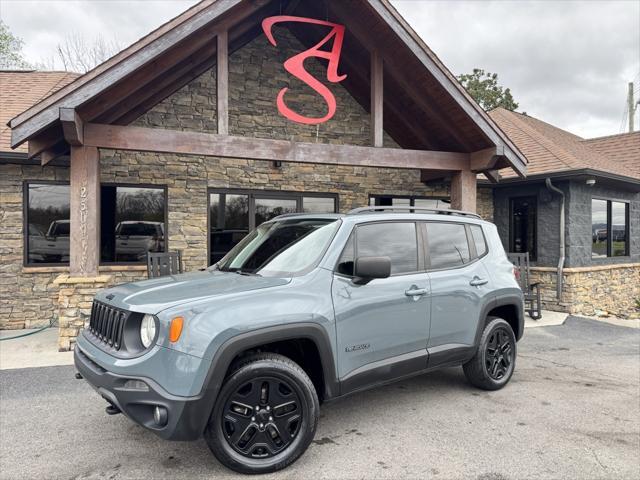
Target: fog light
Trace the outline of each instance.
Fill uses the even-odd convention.
[[[154,412],[153,414],[156,425],[160,427],[164,427],[167,423],[168,417],[168,412],[166,408],[161,406],[157,406],[154,408]]]
[[[123,384],[122,389],[130,390],[145,391],[149,391],[149,389],[148,385],[144,382],[140,380],[135,380],[132,379],[128,380]]]

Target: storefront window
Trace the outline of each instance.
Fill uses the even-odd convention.
[[[211,193],[209,198],[210,206],[210,253],[211,263],[215,263],[219,260],[241,240],[246,236],[249,231],[249,196],[245,194],[237,194]]]
[[[279,215],[298,212],[313,213],[333,213],[337,211],[337,196],[329,194],[299,194],[286,192],[246,191],[224,191],[218,190],[209,192],[209,221],[210,231],[209,240],[210,264],[216,263],[237,244],[253,229],[263,223]]]
[[[139,263],[146,262],[147,252],[161,252],[166,251],[165,218],[166,212],[166,197],[164,188],[123,186],[101,186],[101,261],[107,263]]]
[[[69,263],[70,203],[69,186],[43,183],[30,183],[25,185],[27,201],[26,230],[27,235],[26,244],[26,264],[65,264]]]
[[[615,256],[628,256],[628,203],[610,201],[599,199],[592,199],[592,258],[603,258]]]

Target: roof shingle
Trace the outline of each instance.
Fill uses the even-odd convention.
[[[578,136],[530,116],[500,108],[488,112],[492,118],[526,156],[529,161],[527,175],[536,175],[582,169],[590,169],[640,179],[640,132],[612,136],[586,140]],[[513,173],[506,168],[500,175],[506,178],[513,177]]]
[[[14,150],[10,148],[11,129],[6,125],[9,120],[74,80],[80,75],[72,72],[42,71],[0,71],[0,152],[26,152],[28,145],[24,144]]]

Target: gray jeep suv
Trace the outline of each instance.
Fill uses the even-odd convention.
[[[494,225],[473,214],[455,211],[389,207],[367,207],[342,215],[293,214],[280,216],[259,226],[208,270],[121,285],[98,292],[94,301],[89,326],[79,335],[75,352],[76,377],[86,379],[108,403],[107,414],[121,413],[165,439],[192,440],[204,436],[214,455],[226,466],[239,472],[256,473],[275,471],[293,463],[310,445],[318,423],[320,402],[445,366],[462,365],[470,384],[490,391],[504,387],[514,372],[517,342],[523,334],[523,297]]]

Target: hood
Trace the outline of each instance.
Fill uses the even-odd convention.
[[[96,299],[119,308],[141,312],[155,314],[169,307],[213,297],[284,285],[290,282],[290,278],[264,277],[217,271],[199,271],[124,284],[103,290],[96,295]]]

